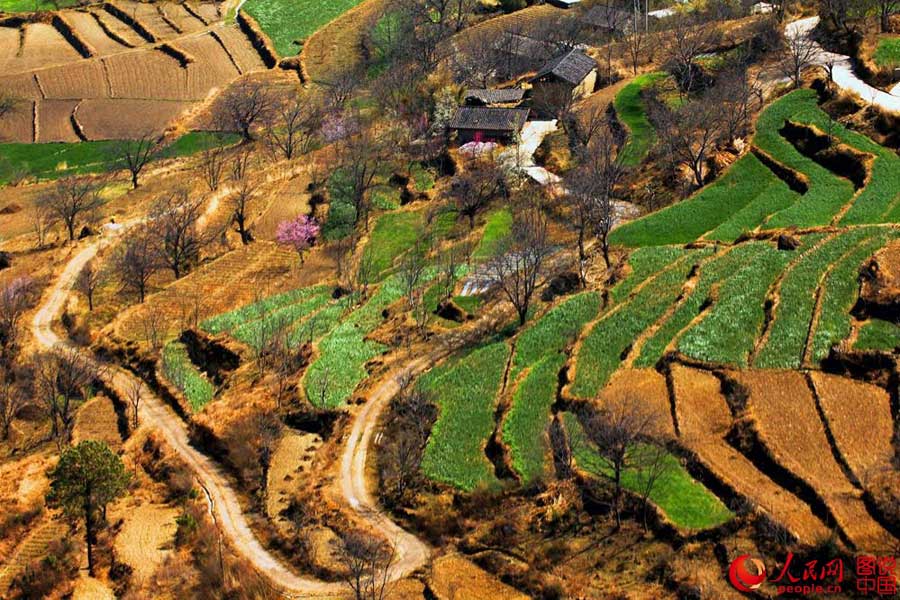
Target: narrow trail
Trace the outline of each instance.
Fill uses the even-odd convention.
[[[301,598],[341,598],[346,595],[345,585],[300,576],[294,573],[263,547],[253,533],[241,508],[238,498],[222,468],[210,458],[191,446],[185,424],[166,403],[142,385],[142,400],[139,412],[141,422],[158,430],[172,448],[194,473],[209,500],[211,514],[234,550],[253,565],[284,597]],[[371,529],[381,532],[394,546],[397,558],[390,572],[390,580],[398,580],[427,563],[430,552],[426,545],[391,521],[379,508],[367,485],[366,466],[369,445],[383,409],[400,388],[398,378],[389,374],[373,390],[368,401],[356,416],[340,465],[340,489],[348,504]],[[43,300],[31,323],[32,333],[39,346],[46,349],[66,344],[53,329],[75,280],[87,262],[94,258],[106,240],[102,238],[84,247],[73,256]],[[110,368],[106,374],[107,382],[113,389],[124,390],[139,380],[123,368]],[[428,369],[439,355],[426,355],[406,365],[405,372],[413,375]]]

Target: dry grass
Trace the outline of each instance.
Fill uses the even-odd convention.
[[[893,454],[891,439],[893,432],[893,424],[888,393],[880,387],[829,374],[815,372],[810,374],[823,411],[841,454],[859,479],[865,484],[867,474],[888,465]]]
[[[110,399],[102,395],[97,395],[79,408],[76,418],[73,436],[73,444],[83,440],[97,440],[105,442],[114,450],[121,448],[122,442],[118,429],[117,415]]]
[[[175,518],[179,515],[179,510],[164,505],[149,503],[135,503],[135,500],[127,500],[109,509],[112,519],[124,518],[124,524],[114,540],[114,547],[117,558],[133,567],[135,577],[140,581],[148,580],[171,552],[171,548],[176,528]]]
[[[840,527],[851,541],[861,550],[878,550],[892,547],[896,542],[868,513],[858,491],[848,480],[835,460],[821,421],[815,407],[815,401],[802,374],[798,372],[745,371],[735,374],[736,378],[750,389],[749,412],[754,419],[761,439],[775,459],[784,467],[811,485],[828,506]]]
[[[389,5],[389,0],[366,0],[315,32],[306,42],[301,53],[301,58],[312,81],[329,81],[336,78],[343,73],[355,71],[361,66],[363,59],[359,52],[364,37]]]
[[[680,440],[726,485],[753,502],[766,513],[789,530],[801,541],[812,544],[828,536],[828,529],[812,512],[809,506],[761,472],[745,457],[732,448],[724,439],[733,421],[731,413],[721,392],[719,380],[710,373],[678,365],[672,365],[677,408],[676,412],[681,434]]]
[[[430,579],[430,588],[438,600],[477,600],[482,599],[527,600],[527,596],[504,584],[488,573],[459,555],[446,555],[434,561]]]
[[[613,404],[632,399],[638,400],[652,411],[660,429],[659,434],[668,437],[674,436],[674,427],[672,422],[665,377],[653,369],[640,369],[624,368],[616,371],[608,383],[601,391],[596,402],[601,406],[607,403]]]

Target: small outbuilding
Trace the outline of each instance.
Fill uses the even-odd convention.
[[[525,90],[521,88],[491,89],[477,89],[474,88],[465,90],[464,101],[467,106],[498,106],[515,107],[523,101],[525,94]]]
[[[470,106],[464,106],[457,109],[448,126],[450,130],[456,133],[458,142],[462,144],[473,142],[489,142],[508,143],[514,140],[524,126],[529,114],[529,110],[524,108],[477,107]]]
[[[593,92],[597,81],[597,62],[579,49],[572,49],[546,63],[532,80],[532,97],[536,106],[549,107],[585,97]]]

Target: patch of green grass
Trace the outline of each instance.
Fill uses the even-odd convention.
[[[878,319],[871,319],[863,324],[860,330],[854,347],[859,350],[875,350],[892,351],[900,346],[900,326],[894,323]]]
[[[427,168],[420,163],[414,163],[410,172],[415,189],[420,192],[426,192],[433,188],[435,184],[435,177],[433,171]]]
[[[303,384],[308,400],[319,408],[337,408],[347,401],[360,382],[369,375],[365,363],[386,351],[386,346],[366,338],[383,320],[382,311],[403,296],[403,286],[399,277],[395,275],[385,279],[365,304],[352,312],[335,327],[326,333],[317,344],[318,357],[309,367],[304,377]],[[426,271],[424,285],[432,279],[436,273],[433,269]]]
[[[713,494],[704,486],[692,478],[675,456],[668,454],[665,460],[665,467],[652,487],[649,496],[650,502],[660,509],[673,524],[680,528],[698,530],[719,526],[734,517],[731,511]],[[581,469],[597,477],[610,480],[613,472],[600,455],[596,447],[587,438],[576,416],[571,413],[564,413],[563,418],[569,437],[576,465]],[[626,469],[622,475],[622,488],[639,494],[647,488],[648,474],[636,469]]]
[[[264,32],[271,40],[276,50],[282,57],[296,55],[300,48],[295,42],[304,41],[317,30],[355,6],[362,0],[330,0],[326,3],[319,0],[248,0],[242,8],[257,21]]]
[[[643,248],[638,248],[629,255],[628,264],[630,271],[627,277],[617,283],[610,291],[610,298],[613,303],[618,303],[627,299],[634,289],[650,277],[684,255],[686,251],[680,247],[668,246],[651,246]]]
[[[799,368],[802,360],[811,318],[814,310],[816,289],[823,274],[830,265],[872,233],[865,229],[856,229],[847,232],[825,242],[801,256],[784,276],[781,285],[778,304],[775,311],[766,345],[762,347],[754,362],[756,368]]]
[[[556,399],[559,372],[567,359],[563,353],[553,353],[545,356],[531,367],[517,386],[512,398],[512,405],[503,423],[502,436],[503,441],[509,448],[512,467],[520,478],[523,484],[527,485],[543,477],[551,468],[550,450],[546,432],[550,419],[551,407]]]
[[[879,67],[886,68],[894,68],[900,65],[900,36],[893,38],[884,38],[879,41],[873,57],[875,62]]]
[[[432,393],[439,408],[439,415],[434,425],[423,456],[422,470],[431,479],[449,484],[466,491],[471,491],[480,486],[494,487],[499,484],[491,465],[484,452],[485,445],[493,432],[496,395],[501,384],[510,347],[504,342],[496,342],[474,351],[445,369],[433,370],[419,382],[423,389]]]
[[[115,150],[117,141],[92,141],[71,143],[0,143],[0,160],[4,170],[24,172],[38,179],[53,179],[71,175],[101,172],[119,168],[119,159]],[[210,147],[235,143],[239,137],[232,135],[227,135],[204,132],[191,132],[182,136],[159,153],[158,158],[172,158],[194,154]],[[0,185],[5,185],[10,179],[11,172],[0,172]]]
[[[864,262],[890,239],[897,237],[897,232],[892,231],[881,233],[862,243],[837,263],[824,282],[822,292],[821,312],[812,339],[812,359],[819,362],[826,357],[831,347],[847,337],[851,330],[851,322],[850,311],[858,299],[859,285],[859,271]]]
[[[300,323],[331,303],[338,303],[331,298],[330,289],[326,288],[319,293],[308,297],[295,303],[273,310],[261,318],[247,322],[231,330],[230,334],[236,339],[260,351],[264,344],[271,339],[272,335],[286,328],[293,329]]]
[[[649,152],[656,140],[656,133],[646,114],[646,108],[641,96],[642,91],[667,77],[665,73],[649,73],[637,77],[617,94],[614,100],[614,105],[618,118],[627,128],[629,132],[629,137],[622,151],[622,160],[625,165],[634,166],[640,164]]]
[[[387,186],[378,186],[373,192],[371,202],[373,207],[382,210],[389,211],[398,209],[401,204],[401,191],[395,187]]]
[[[752,231],[758,227],[771,215],[790,207],[799,199],[800,195],[790,189],[784,181],[773,176],[758,195],[732,215],[724,222],[711,232],[705,236],[706,239],[727,242],[734,242],[744,233]]]
[[[330,292],[330,286],[319,285],[301,288],[268,297],[234,310],[217,315],[201,322],[200,328],[209,333],[214,334],[230,331],[244,324],[265,316],[278,309],[306,301]]]
[[[583,292],[569,298],[552,309],[531,325],[517,337],[510,375],[511,379],[516,377],[521,370],[536,363],[547,355],[561,352],[572,341],[576,338],[585,325],[597,315],[601,305],[601,295],[597,292]]]
[[[328,241],[343,239],[352,233],[357,219],[357,213],[352,196],[352,185],[346,172],[342,169],[336,169],[330,176],[326,185],[329,197],[329,208],[327,217],[322,227],[322,236]]]
[[[482,238],[473,254],[473,258],[478,261],[486,260],[492,257],[497,250],[499,242],[510,234],[513,218],[510,210],[504,207],[493,211],[488,214]]]
[[[371,35],[373,50],[367,69],[367,77],[372,78],[378,77],[385,71],[397,55],[400,48],[401,30],[404,26],[406,18],[400,11],[390,10],[382,15],[375,23],[371,30]]]
[[[749,356],[761,331],[765,319],[764,302],[769,287],[793,256],[793,252],[778,251],[774,246],[767,246],[765,250],[752,259],[748,264],[721,285],[716,302],[700,322],[685,333],[678,345],[679,350],[687,355],[701,360],[731,364],[746,367]]]
[[[616,228],[610,235],[610,243],[635,247],[688,243],[721,226],[738,215],[742,211],[765,193],[770,194],[774,191],[790,196],[790,191],[784,192],[781,187],[786,187],[776,176],[751,153],[736,161],[724,176],[688,199]],[[750,215],[744,214],[727,228],[712,235],[712,239],[736,238],[740,233],[740,229],[757,225],[761,219],[752,220]]]
[[[374,274],[380,275],[392,269],[396,260],[414,245],[417,240],[423,237],[424,233],[423,215],[421,211],[403,211],[386,213],[378,217],[372,230],[364,252],[372,262]]]
[[[680,293],[686,278],[693,266],[693,262],[687,258],[701,257],[699,252],[676,261],[671,266],[657,274],[654,279],[623,304],[601,319],[587,334],[578,353],[574,379],[571,393],[582,398],[592,398],[597,394],[620,364],[622,355],[638,335],[655,322],[676,299]]]
[[[0,0],[0,12],[13,13],[17,13],[58,10],[71,7],[80,4],[77,0],[61,0],[57,1],[47,0]]]
[[[805,89],[791,92],[772,103],[762,112],[757,122],[753,143],[779,162],[807,176],[810,188],[796,203],[772,216],[764,227],[768,229],[795,226],[802,227],[828,224],[855,193],[851,181],[840,177],[799,152],[780,132],[787,120],[809,123],[823,122],[828,118],[817,108],[815,91]]]
[[[452,300],[458,306],[469,314],[477,314],[482,302],[481,296],[454,296]]]
[[[710,297],[714,285],[720,285],[724,281],[738,273],[743,266],[748,264],[769,247],[763,243],[746,243],[736,247],[722,256],[712,258],[701,265],[699,280],[693,290],[653,335],[646,340],[635,363],[636,367],[653,367],[662,356],[669,343],[699,314],[701,309]]]
[[[215,397],[215,388],[191,361],[184,344],[177,342],[170,342],[164,347],[162,364],[165,377],[183,393],[195,413],[200,410]]]

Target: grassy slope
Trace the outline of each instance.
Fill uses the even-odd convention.
[[[38,144],[12,143],[0,144],[0,159],[5,159],[11,167],[24,170],[40,179],[52,179],[69,175],[99,172],[114,168],[117,158],[114,152],[116,141],[92,141],[73,143],[42,143]],[[223,136],[205,132],[191,132],[179,138],[160,153],[159,158],[169,158],[193,154],[220,143],[232,144],[237,140],[237,136],[227,135]],[[0,184],[5,183],[0,172]]]
[[[860,330],[854,348],[861,350],[885,350],[890,351],[900,347],[900,326],[890,322],[878,319],[873,319],[864,323]]]
[[[488,213],[485,227],[482,238],[473,254],[474,260],[485,260],[491,257],[495,251],[500,240],[509,235],[512,225],[512,214],[510,210],[504,207]]]
[[[491,464],[484,455],[484,447],[494,428],[494,415],[496,395],[502,381],[509,349],[505,342],[497,342],[478,349],[446,368],[432,370],[419,383],[427,391],[432,391],[440,410],[424,453],[421,470],[430,478],[470,491],[480,486],[494,486],[498,483]]]
[[[614,100],[614,105],[618,118],[627,128],[630,135],[622,151],[622,158],[624,165],[635,166],[641,163],[646,156],[656,140],[655,131],[647,116],[641,96],[642,90],[665,78],[665,73],[648,73],[637,77],[617,94]]]
[[[703,529],[717,526],[731,519],[733,515],[716,496],[699,483],[695,481],[674,456],[669,455],[666,460],[666,468],[652,488],[648,499],[661,510],[673,524],[681,528],[690,529]],[[610,477],[610,470],[600,456],[595,446],[586,439],[578,419],[571,413],[565,413],[563,417],[573,448],[576,465],[594,476],[606,478]],[[635,469],[623,472],[622,483],[624,488],[636,492],[645,485],[646,476]]]
[[[391,269],[398,257],[415,244],[416,240],[424,235],[423,215],[421,211],[387,212],[378,218],[371,232],[369,241],[364,251],[374,264],[374,274],[379,275]]]
[[[900,38],[887,38],[879,40],[873,57],[876,64],[881,67],[886,68],[892,68],[900,65]]]
[[[298,40],[304,40],[321,27],[360,3],[361,0],[284,0],[247,0],[243,7],[260,25],[263,30],[273,43],[278,53],[283,57],[295,55],[299,52],[299,46],[293,43]]]

